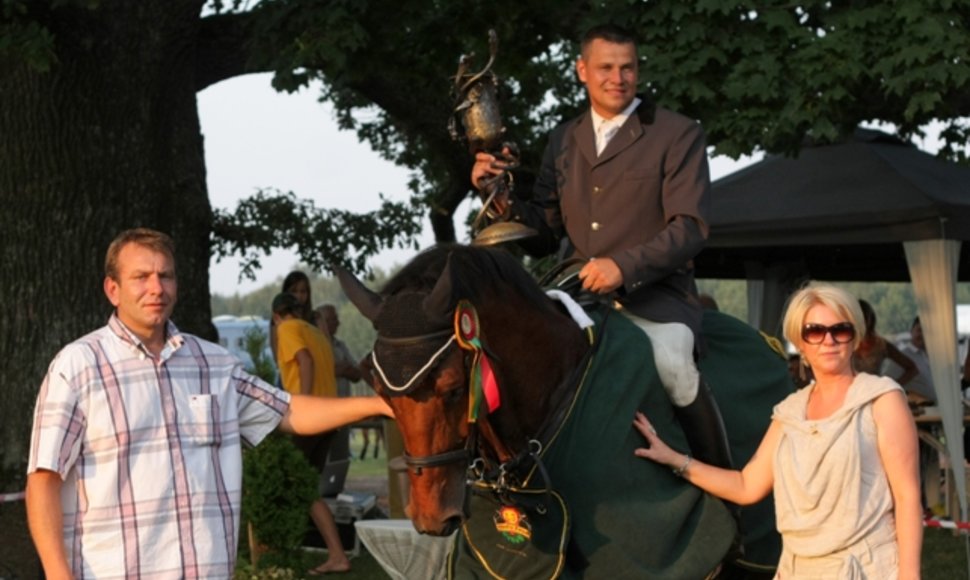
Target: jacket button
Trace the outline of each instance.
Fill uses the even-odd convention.
[[[599,231],[601,227],[600,223],[598,222],[592,222],[591,225],[591,229],[594,231]]]
[[[601,192],[601,188],[598,186],[594,186],[593,188],[593,192],[594,194],[598,194]]]

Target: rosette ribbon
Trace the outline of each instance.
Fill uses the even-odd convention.
[[[472,304],[466,300],[461,300],[456,307],[454,321],[456,340],[460,347],[472,353],[472,362],[469,369],[469,399],[468,422],[476,422],[484,398],[489,413],[493,412],[500,406],[500,396],[495,376],[490,362],[483,348],[480,337],[480,325],[476,310]]]

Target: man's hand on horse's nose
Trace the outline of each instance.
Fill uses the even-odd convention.
[[[615,261],[610,258],[592,258],[582,269],[579,274],[579,278],[583,281],[583,288],[588,291],[600,294],[605,294],[614,291],[622,285],[623,280],[622,273]]]

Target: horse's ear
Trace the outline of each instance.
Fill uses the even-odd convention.
[[[454,307],[453,302],[453,292],[454,288],[453,269],[452,265],[455,259],[455,253],[449,253],[447,262],[438,279],[434,287],[423,302],[424,311],[434,318],[442,317],[448,320]]]
[[[376,293],[367,288],[357,277],[343,267],[331,263],[330,268],[335,274],[344,292],[348,298],[356,307],[362,315],[372,322],[375,322],[383,302],[382,298]]]

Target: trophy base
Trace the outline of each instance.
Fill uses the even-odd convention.
[[[474,246],[491,246],[534,236],[538,234],[536,230],[532,228],[516,222],[499,222],[490,225],[479,231],[470,244]]]

